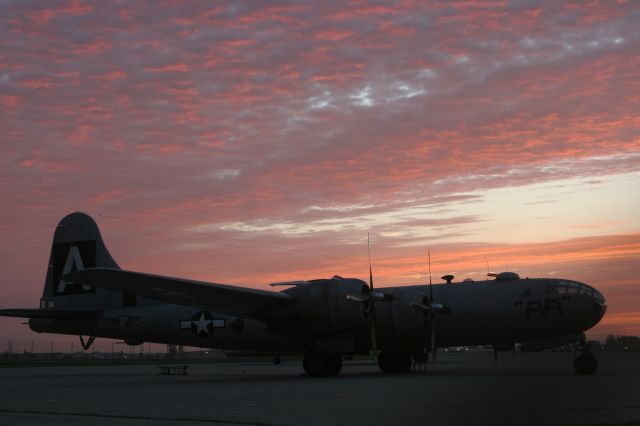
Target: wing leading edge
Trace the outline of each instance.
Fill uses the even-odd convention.
[[[90,268],[71,273],[62,278],[68,281],[103,288],[110,289],[168,303],[191,306],[211,310],[225,314],[246,316],[261,317],[260,313],[269,311],[287,306],[294,302],[293,298],[287,294],[222,284],[204,282],[109,268]]]
[[[67,309],[63,310],[59,309],[2,309],[0,312],[0,316],[24,318],[51,319],[68,319],[87,318],[99,316],[102,312],[98,310],[79,310]]]

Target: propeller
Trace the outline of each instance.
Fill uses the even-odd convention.
[[[368,304],[369,316],[370,333],[371,345],[371,351],[373,355],[377,357],[377,323],[375,311],[375,299],[373,296]],[[369,269],[369,295],[374,295],[374,289],[372,269],[371,255],[370,240],[370,236],[368,233],[368,247]]]
[[[412,303],[411,306],[420,309],[423,313],[426,327],[428,331],[428,336],[429,344],[427,352],[430,350],[432,353],[432,361],[434,365],[436,361],[436,353],[437,349],[436,344],[436,328],[435,313],[443,313],[448,310],[441,304],[434,303],[433,289],[431,267],[430,251],[427,249],[429,280],[429,298],[423,298],[423,303]]]
[[[363,307],[363,311],[369,322],[369,328],[371,347],[371,352],[376,358],[378,354],[377,341],[377,320],[375,308],[375,302],[389,302],[395,300],[392,294],[377,292],[374,291],[374,282],[373,278],[371,257],[370,236],[368,233],[368,247],[369,269],[369,287],[363,286],[363,291],[359,294],[350,293],[346,295],[347,299],[361,303]]]
[[[434,303],[432,281],[431,265],[430,252],[431,251],[427,250],[428,258],[429,278],[430,300],[431,309],[430,310],[430,348],[433,354],[433,365],[436,361],[436,355],[435,330],[436,325],[435,320],[434,307]]]

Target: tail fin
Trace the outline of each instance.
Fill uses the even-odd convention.
[[[122,306],[122,294],[117,292],[103,289],[97,289],[86,285],[67,283],[59,277],[74,271],[94,267],[100,267],[119,268],[109,253],[103,241],[96,223],[91,217],[84,213],[76,212],[65,216],[57,226],[53,240],[43,295],[40,307],[48,309],[104,309]]]

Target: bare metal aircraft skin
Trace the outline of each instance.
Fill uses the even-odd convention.
[[[372,273],[368,283],[360,279],[336,277],[325,279],[279,283],[287,289],[276,292],[148,274],[120,269],[107,250],[95,221],[86,214],[77,212],[64,217],[55,230],[40,309],[0,309],[0,315],[29,318],[29,327],[36,332],[90,336],[89,345],[95,337],[121,339],[132,345],[150,342],[245,351],[264,351],[275,354],[295,352],[304,353],[304,369],[310,376],[330,376],[340,373],[343,355],[374,353],[383,373],[408,373],[413,362],[424,362],[439,347],[478,345],[491,345],[496,350],[512,350],[517,342],[525,350],[540,350],[581,341],[584,353],[576,358],[574,365],[579,373],[588,374],[597,371],[597,362],[584,343],[584,332],[598,323],[606,311],[605,299],[596,289],[583,283],[562,279],[522,279],[515,273],[500,273],[493,280],[450,283],[453,277],[446,275],[447,284],[425,285],[374,289]]]

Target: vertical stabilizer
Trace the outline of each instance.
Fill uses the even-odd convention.
[[[103,241],[96,222],[88,215],[84,213],[76,212],[65,216],[58,225],[54,234],[43,294],[40,307],[44,309],[102,309],[121,306],[122,295],[117,292],[101,289],[97,289],[87,285],[64,282],[60,277],[75,271],[95,267],[119,268],[109,253]]]

